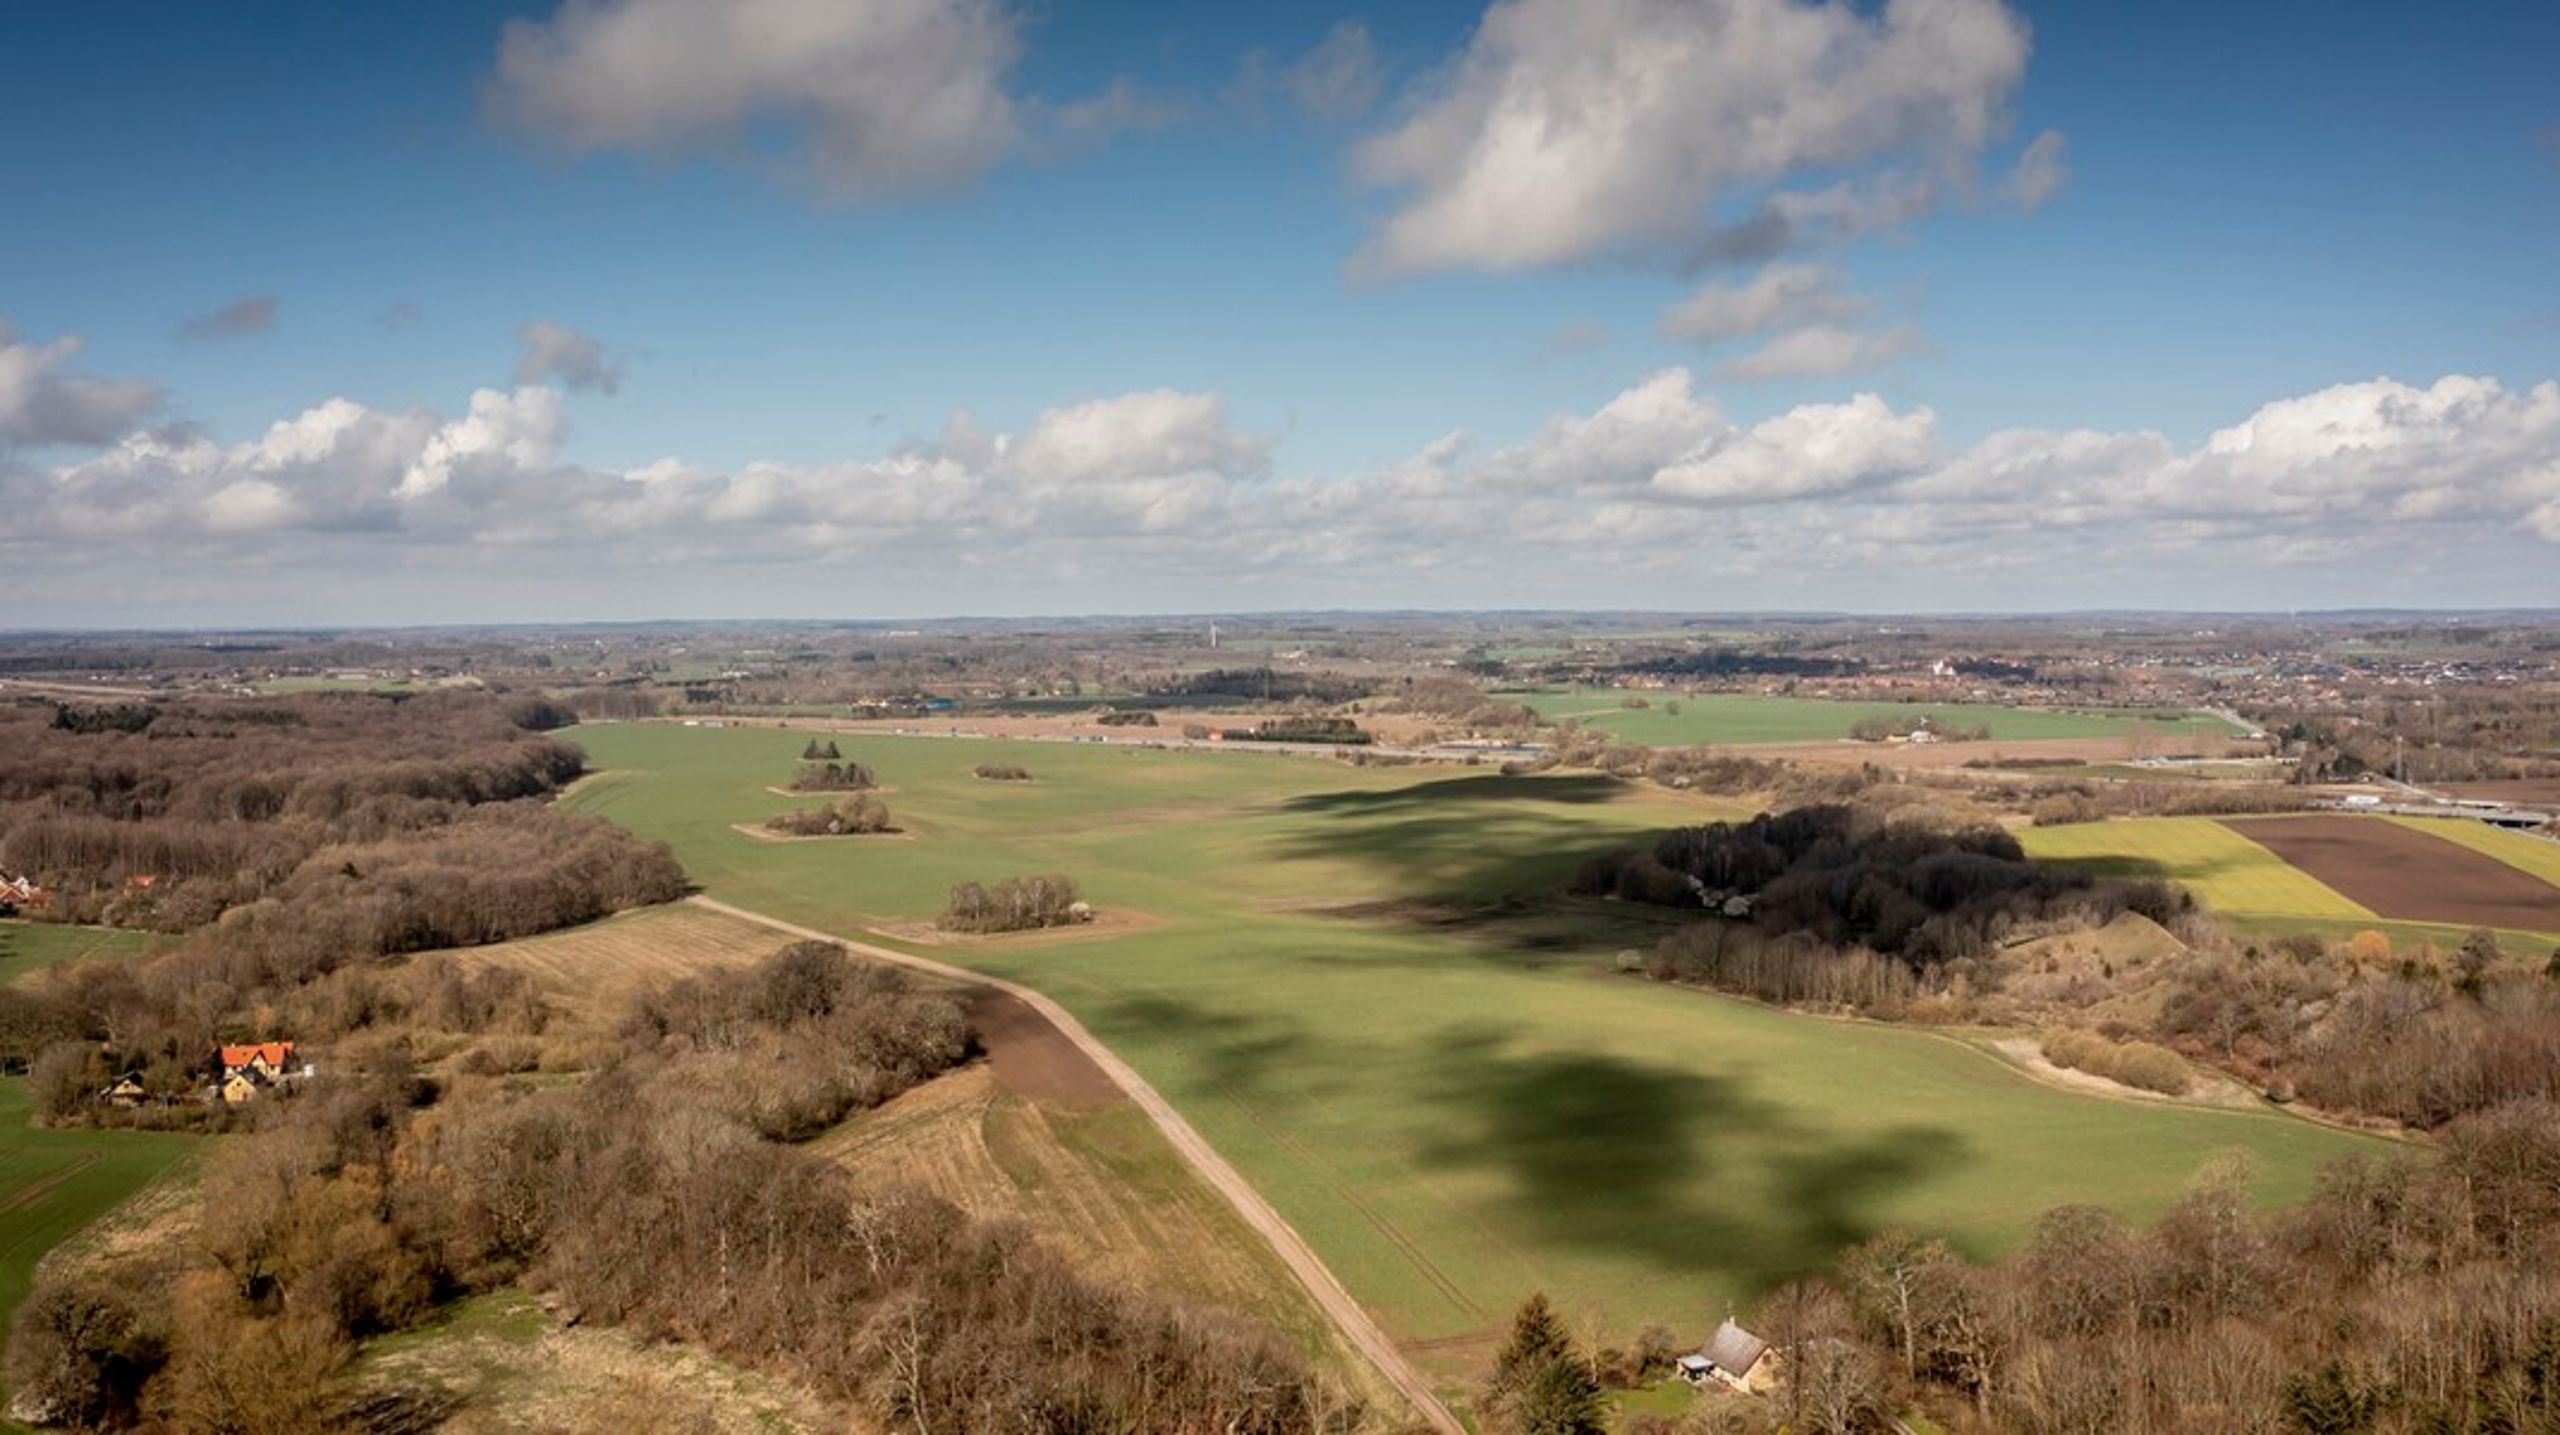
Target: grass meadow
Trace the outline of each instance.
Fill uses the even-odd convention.
[[[190,1137],[151,1133],[38,1129],[30,1123],[31,1099],[24,1077],[0,1077],[0,1332],[4,1332],[46,1252],[188,1158],[195,1147]],[[16,981],[47,965],[78,958],[130,956],[147,949],[150,939],[143,934],[88,927],[61,926],[0,921],[0,983]]]
[[[0,1078],[0,1327],[2,1331],[31,1286],[36,1266],[47,1252],[155,1180],[176,1170],[196,1149],[195,1139],[176,1134],[114,1131],[38,1129],[30,1123],[31,1101],[24,1077]]]
[[[1878,703],[1734,693],[1683,695],[1654,692],[1633,694],[1608,687],[1503,694],[1504,699],[1525,702],[1549,722],[1571,718],[1630,742],[1656,746],[1773,744],[1847,739],[1854,724],[1867,718],[1908,719],[1932,713],[1950,726],[1986,725],[1995,741],[2131,737],[2137,727],[2158,738],[2229,737],[2235,731],[2223,720],[2204,714],[2149,714],[2114,711],[2042,709],[1986,705]],[[1632,709],[1622,705],[1629,696],[1642,697],[1650,706]]]
[[[775,844],[732,830],[796,804],[765,789],[787,775],[808,731],[627,724],[573,730],[600,770],[570,801],[673,845],[696,881],[726,901],[828,930],[920,939],[952,882],[1052,870],[1075,875],[1106,919],[1093,931],[936,945],[936,957],[1026,982],[1058,998],[1160,1088],[1291,1220],[1389,1329],[1453,1379],[1480,1362],[1516,1301],[1543,1288],[1596,1337],[1624,1341],[1649,1321],[1701,1336],[1723,1310],[1890,1223],[1926,1228],[1986,1254],[2016,1241],[2047,1206],[2102,1201],[2139,1220],[2162,1210],[2209,1159],[2249,1152],[2266,1200],[2301,1197],[2320,1165],[2367,1143],[2287,1117],[2108,1100],[2045,1087],[1970,1045],[1920,1031],[1802,1017],[1616,974],[1613,955],[1651,940],[1660,914],[1547,900],[1582,856],[1729,811],[1708,800],[1569,774],[1511,778],[1480,770],[1359,768],[1310,758],[1072,745],[837,735],[843,753],[875,767],[903,836]],[[1029,767],[1031,783],[980,783],[969,768],[991,760]]]
[[[2560,843],[2468,819],[2391,816],[2387,820],[2459,844],[2536,877],[2555,887],[2560,887]]]
[[[151,934],[110,928],[48,924],[0,919],[0,984],[11,983],[58,962],[91,958],[118,958],[138,955],[150,949],[156,939]]]

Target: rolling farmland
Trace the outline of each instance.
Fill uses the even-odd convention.
[[[2184,885],[2215,914],[2243,931],[2271,934],[2302,932],[2340,939],[2365,928],[2382,931],[2401,946],[2427,942],[2446,949],[2459,942],[2471,925],[2490,925],[2505,946],[2520,951],[2546,946],[2560,935],[2541,927],[2522,928],[2475,920],[2404,921],[2381,913],[2323,882],[2247,834],[2264,827],[2307,819],[2278,817],[2225,820],[2203,817],[2122,819],[2024,830],[2018,837],[2031,856],[2086,864],[2091,870],[2110,875],[2161,877]],[[2536,839],[2499,832],[2468,822],[2427,822],[2419,829],[2475,853],[2499,857],[2518,872],[2533,874],[2532,862],[2548,860]],[[2332,819],[2377,824],[2377,833],[2398,833],[2390,818]],[[2512,911],[2504,906],[2481,913],[2484,919]]]
[[[2156,738],[2225,738],[2236,735],[2228,723],[2205,714],[2150,714],[1969,705],[1871,702],[1730,693],[1683,695],[1661,692],[1632,694],[1615,689],[1573,689],[1502,695],[1506,700],[1526,702],[1547,722],[1570,718],[1630,742],[1659,746],[1804,743],[1849,738],[1852,725],[1870,718],[1908,720],[1931,714],[1948,726],[1987,725],[1992,739],[2003,741],[2083,740],[2132,736],[2138,729]],[[1641,709],[1623,706],[1631,695],[1649,704]]]
[[[2293,865],[2384,917],[2436,923],[2560,931],[2560,889],[2527,871],[2432,830],[2355,815],[2323,814],[2253,819],[2231,825]]]
[[[2161,876],[2180,883],[2217,914],[2234,917],[2301,918],[2372,922],[2377,915],[2308,875],[2222,821],[2208,816],[2127,819],[2028,829],[2018,835],[2030,856],[2082,863],[2103,874],[2134,877]]]
[[[993,1058],[944,1075],[848,1122],[812,1145],[867,1184],[911,1183],[981,1216],[1023,1222],[1101,1280],[1178,1291],[1257,1317],[1313,1354],[1350,1389],[1387,1406],[1397,1397],[1344,1342],[1272,1253],[1198,1177],[1141,1113],[1053,1028],[1014,1000],[981,988],[971,1003],[973,1023]],[[793,939],[767,926],[691,902],[640,909],[582,927],[456,953],[462,961],[525,971],[571,1022],[607,1037],[641,991],[715,969],[751,964]]]
[[[573,731],[607,773],[571,800],[675,846],[693,876],[723,900],[832,931],[919,930],[952,882],[1050,870],[1074,874],[1104,913],[1145,920],[1064,940],[944,941],[932,956],[1027,983],[1058,999],[1147,1077],[1265,1194],[1416,1357],[1456,1381],[1476,1366],[1513,1302],[1539,1287],[1616,1339],[1654,1320],[1686,1330],[1888,1222],[1941,1231],[1977,1252],[2006,1247],[2050,1204],[2096,1199],[2141,1218],[2162,1209],[2205,1161],[2236,1147],[2256,1155],[2267,1199],[2301,1196],[2318,1165],[2365,1142],[2280,1116],[2110,1102],[2046,1088],[1972,1048],[1927,1033],[1796,1016],[1615,975],[1612,953],[1651,940],[1656,915],[1612,907],[1488,904],[1552,892],[1579,858],[1676,824],[1731,814],[1712,802],[1580,776],[1368,768],[1283,756],[1165,753],[1061,744],[840,737],[847,754],[878,769],[907,842],[760,843],[729,830],[788,804],[764,789],[789,769],[805,733],[632,724]],[[968,770],[991,759],[1030,767],[1034,783],[982,784]]]

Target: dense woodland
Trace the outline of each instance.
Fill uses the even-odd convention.
[[[1904,961],[1916,971],[1983,954],[2015,930],[2065,920],[2095,926],[2128,909],[2168,922],[2191,905],[2184,894],[2163,884],[2100,881],[2080,872],[2028,861],[2014,837],[1996,828],[1948,828],[1903,822],[1850,805],[1831,804],[1678,830],[1663,837],[1652,850],[1597,859],[1578,875],[1575,886],[1583,892],[1743,916],[1771,938],[1800,936],[1827,948],[1858,948]]]
[[[274,1038],[280,1013],[368,983],[386,993],[409,978],[381,979],[405,954],[508,940],[680,896],[684,877],[670,854],[604,823],[541,802],[582,769],[578,751],[521,726],[542,716],[472,694],[399,699],[355,694],[148,710],[142,720],[84,723],[21,707],[0,712],[0,869],[32,878],[55,895],[41,915],[107,921],[185,934],[175,946],[139,963],[63,968],[38,985],[0,988],[0,1070],[43,1066],[55,1090],[72,1076],[138,1074],[158,1099],[123,1119],[191,1122],[214,1119],[184,1097],[216,1042]]]
[[[576,1084],[423,1075],[393,1042],[343,1049],[339,1075],[298,1098],[261,1103],[253,1129],[207,1154],[207,1202],[187,1243],[128,1252],[111,1272],[49,1277],[23,1305],[8,1347],[8,1374],[24,1408],[48,1421],[111,1427],[155,1419],[188,1430],[313,1432],[427,1413],[345,1409],[334,1383],[363,1337],[403,1329],[452,1296],[517,1283],[547,1292],[572,1315],[699,1344],[789,1377],[898,1429],[1306,1432],[1342,1427],[1356,1415],[1265,1332],[1226,1318],[1089,1285],[1017,1229],[980,1223],[931,1196],[858,1189],[836,1164],[790,1145],[949,1067],[969,1050],[957,1005],[824,944],[802,943],[746,971],[682,982],[640,999],[617,1048]]]
[[[2296,755],[2295,776],[2299,782],[2353,781],[2369,774],[2402,775],[2417,783],[2560,777],[2560,696],[2546,689],[2470,685],[2416,691],[2359,687],[2330,701],[2300,699],[2269,705],[2266,715],[2278,737]]]

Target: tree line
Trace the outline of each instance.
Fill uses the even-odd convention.
[[[325,694],[250,703],[199,702],[155,708],[147,726],[58,721],[50,708],[0,707],[0,872],[32,879],[55,894],[45,916],[184,932],[268,894],[325,846],[377,842],[444,823],[463,809],[551,794],[583,770],[578,750],[519,726],[496,700],[475,693],[413,695]]]

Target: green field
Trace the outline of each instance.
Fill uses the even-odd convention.
[[[172,1134],[114,1131],[38,1129],[30,1124],[30,1098],[24,1078],[0,1078],[0,1332],[30,1288],[37,1263],[52,1248],[131,1195],[184,1162],[196,1147],[193,1138]]]
[[[2556,887],[2560,887],[2560,843],[2462,818],[2432,818],[2392,816],[2388,820],[2458,844],[2537,877]]]
[[[2293,866],[2214,817],[2131,818],[2026,830],[2018,835],[2030,856],[2077,862],[2111,875],[2167,877],[2183,885],[2216,914],[2235,917],[2311,918],[2373,923],[2375,914]]]
[[[1908,719],[1932,713],[1950,727],[1986,726],[1994,740],[2081,739],[2129,736],[2139,727],[2156,740],[2233,736],[2235,730],[2219,718],[2196,713],[2156,714],[2098,710],[2064,710],[1960,704],[1913,704],[1721,693],[1687,696],[1658,692],[1631,694],[1616,689],[1581,688],[1500,695],[1505,700],[1525,702],[1549,722],[1570,718],[1630,742],[1654,746],[1769,744],[1847,739],[1854,724],[1869,718]],[[1641,697],[1650,706],[1630,709],[1622,704],[1630,696]]]
[[[2166,878],[2184,886],[2219,917],[2243,933],[2266,935],[2302,932],[2340,940],[2366,929],[2381,931],[2403,948],[2425,942],[2446,950],[2458,944],[2470,929],[2450,924],[2386,920],[2295,867],[2219,819],[2207,817],[2131,818],[2024,830],[2018,837],[2030,856],[2075,862],[2105,875]],[[2550,860],[2538,839],[2494,831],[2472,821],[2409,819],[2410,825],[2488,853],[2543,876],[2531,863]],[[2556,934],[2496,929],[2502,946],[2513,953],[2547,951]]]
[[[909,837],[763,843],[731,829],[794,805],[764,789],[789,770],[807,732],[633,724],[575,730],[603,775],[570,801],[673,844],[698,883],[741,906],[845,933],[931,918],[952,881],[1058,869],[1078,877],[1114,929],[1040,941],[943,945],[934,955],[1022,980],[1054,995],[1157,1084],[1308,1238],[1356,1293],[1444,1374],[1467,1370],[1520,1297],[1542,1287],[1599,1336],[1622,1341],[1655,1320],[1701,1337],[1723,1310],[1890,1222],[1917,1225],[1987,1253],[2017,1239],[2040,1210],[2064,1201],[2104,1201],[2139,1219],[2160,1211],[2207,1160],[2238,1147],[2255,1155],[2267,1199],[2299,1198],[2319,1165],[2365,1142],[2279,1115],[2109,1101],[2040,1085],[1973,1047],[1925,1032],[1802,1017],[1613,974],[1612,954],[1650,939],[1659,913],[1545,902],[1488,913],[1489,899],[1550,893],[1583,855],[1723,811],[1705,800],[1573,774],[1513,778],[1453,769],[1361,769],[1313,758],[838,735],[846,755],[874,766]],[[1020,762],[1036,781],[983,784],[968,774],[978,761]]]
[[[64,961],[95,957],[117,958],[137,955],[148,949],[154,940],[149,934],[108,928],[60,925],[0,920],[0,984],[13,982],[36,970]]]
[[[53,1247],[185,1159],[193,1148],[189,1138],[149,1133],[39,1130],[29,1124],[30,1102],[24,1078],[0,1077],[0,1334],[30,1286],[37,1263]],[[98,928],[0,921],[0,984],[10,983],[55,962],[90,957],[139,955],[152,941],[144,934]]]

